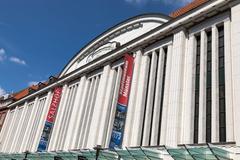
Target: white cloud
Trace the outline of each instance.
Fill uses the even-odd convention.
[[[10,57],[9,59],[10,61],[15,63],[18,64],[22,65],[26,65],[26,62],[23,60],[17,57]]]
[[[7,57],[6,55],[6,51],[2,48],[0,48],[0,62],[4,61]]]
[[[0,85],[0,97],[6,94],[6,92]]]

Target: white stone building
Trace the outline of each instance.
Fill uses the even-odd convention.
[[[119,94],[119,90],[123,73],[125,61],[123,57],[126,53],[134,58],[133,71],[127,106],[127,112],[123,120],[123,129],[121,147],[148,146],[158,146],[177,147],[183,144],[193,145],[212,143],[216,146],[227,148],[231,155],[231,159],[237,159],[238,146],[240,146],[240,20],[240,0],[196,0],[173,14],[173,18],[160,14],[149,14],[133,17],[115,26],[103,33],[80,50],[63,69],[57,80],[43,87],[21,99],[9,105],[9,110],[2,130],[0,134],[0,152],[7,153],[20,153],[26,151],[36,152],[38,148],[53,96],[53,92],[56,87],[62,86],[61,97],[57,110],[56,117],[52,127],[47,135],[46,150],[50,151],[94,148],[97,144],[108,149],[110,144]],[[167,156],[163,159],[172,159]]]

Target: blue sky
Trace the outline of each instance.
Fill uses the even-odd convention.
[[[95,37],[114,25],[124,20],[133,16],[145,13],[163,13],[168,14],[172,11],[182,6],[192,0],[20,0],[0,0],[0,75],[0,95],[5,93],[15,92],[27,87],[35,82],[47,80],[50,75],[58,74],[68,62],[72,56],[86,44]]]

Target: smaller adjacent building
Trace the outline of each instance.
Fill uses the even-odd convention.
[[[8,109],[7,106],[13,102],[13,95],[9,94],[11,95],[5,95],[1,97],[0,98],[0,133],[1,131],[1,130],[3,126],[5,118],[7,114]]]

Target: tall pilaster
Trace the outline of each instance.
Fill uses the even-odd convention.
[[[141,144],[141,139],[142,135],[144,111],[146,98],[148,77],[150,59],[149,56],[146,55],[142,57],[140,73],[139,78],[138,87],[138,91],[136,95],[136,101],[134,113],[133,122],[133,127],[131,141],[131,146],[140,146]]]
[[[108,125],[110,115],[111,107],[110,109],[112,102],[113,94],[116,78],[116,71],[113,69],[111,69],[109,75],[108,80],[107,84],[108,83],[105,94],[104,102],[102,108],[102,112],[99,126],[99,130],[97,140],[97,144],[99,144],[103,146],[106,146],[105,141],[106,141]]]
[[[2,147],[2,152],[6,152],[6,148],[8,143],[9,143],[9,139],[11,135],[11,134],[13,131],[14,124],[16,123],[16,119],[18,112],[18,107],[20,106],[17,106],[11,114],[12,114],[12,118],[11,122],[8,127],[9,127],[8,133],[7,134],[5,138],[5,140]]]
[[[99,88],[100,76],[96,76],[93,88],[93,94],[91,100],[90,98],[90,103],[88,107],[89,107],[89,116],[87,116],[86,122],[86,126],[84,130],[83,138],[83,142],[80,145],[81,148],[88,148],[88,141],[90,133],[89,132],[91,125],[91,124],[93,117],[94,108],[96,101],[97,93]]]
[[[9,126],[10,123],[11,125],[11,120],[10,115],[10,113],[11,115],[10,110],[8,110],[6,115],[5,122],[3,125],[2,129],[0,133],[0,152],[2,152],[2,146],[3,148],[4,141],[6,138],[8,132]]]
[[[194,115],[194,93],[195,87],[194,89],[195,84],[195,80],[196,62],[196,39],[194,35],[190,35],[187,41],[186,46],[187,52],[186,50],[185,62],[184,71],[185,69],[184,75],[184,79],[183,98],[183,104],[182,129],[181,127],[182,133],[182,139],[180,143],[183,144],[191,144],[193,143],[193,139],[194,121],[193,123]]]
[[[168,108],[167,121],[166,141],[166,145],[171,146],[177,146],[178,142],[180,141],[181,133],[181,127],[182,97],[183,79],[184,63],[185,43],[186,39],[185,32],[182,30],[174,34],[173,41],[173,51],[172,53],[174,57],[172,60],[171,75],[170,79],[169,98]]]
[[[233,91],[232,66],[232,58],[231,39],[231,24],[230,19],[227,19],[224,23],[224,34],[225,40],[224,38],[225,50],[225,73],[225,86],[226,112],[226,140],[227,142],[231,142],[235,141],[234,134],[234,122],[233,97]]]
[[[212,142],[219,142],[219,82],[218,65],[218,30],[216,26],[212,26]]]
[[[202,30],[201,32],[201,36],[200,59],[200,68],[199,89],[199,118],[198,122],[199,122],[198,142],[201,143],[205,143],[206,141],[206,84],[207,62],[207,36],[205,30]]]
[[[84,96],[83,98],[82,93],[85,93],[85,89],[84,91],[83,86],[85,84],[85,86],[85,87],[89,85],[85,82],[86,80],[86,76],[82,76],[79,81],[78,86],[76,93],[75,103],[73,104],[73,108],[69,123],[69,128],[68,126],[66,137],[64,137],[66,140],[63,148],[66,149],[70,149],[72,145],[76,140],[73,138],[76,138],[76,134],[79,128],[77,127],[79,123],[83,123],[84,122],[79,122],[78,119],[83,116],[81,116],[81,112],[80,112],[83,106],[80,106],[81,101],[85,100],[84,99]],[[88,88],[87,89],[88,91]],[[84,108],[85,110],[85,107]]]
[[[75,143],[74,147],[71,149],[82,148],[83,142],[84,133],[86,129],[87,122],[87,118],[88,119],[90,115],[91,117],[90,112],[91,108],[90,103],[91,103],[92,95],[94,90],[95,80],[93,77],[92,79],[88,79],[90,86],[84,89],[82,89],[84,93],[82,97],[79,99],[83,99],[81,105],[80,104],[81,110],[81,114],[78,114],[78,118],[79,117],[77,121],[78,123],[77,128],[75,132],[77,139],[76,137],[73,141],[73,143]],[[85,93],[89,92],[88,93],[88,94]]]
[[[98,136],[100,129],[99,127],[101,122],[102,112],[103,107],[106,96],[106,90],[108,85],[108,81],[110,70],[111,69],[110,65],[106,65],[103,70],[103,72],[102,76],[100,80],[99,89],[97,95],[96,103],[94,107],[93,117],[92,122],[90,128],[90,133],[89,137],[92,137],[88,139],[88,146],[92,148],[97,145]],[[99,145],[101,145],[100,143]]]
[[[22,127],[23,123],[23,122],[25,118],[26,114],[28,110],[27,101],[24,103],[23,110],[23,112],[21,118],[17,121],[19,121],[17,128],[15,128],[15,134],[12,140],[12,145],[11,143],[10,151],[15,152],[17,151],[15,151],[15,147],[16,145],[20,145],[21,144],[17,144],[17,140],[20,135],[19,136],[20,131],[23,126]]]
[[[240,4],[237,5],[232,7],[231,10],[231,41],[232,65],[232,71],[233,91],[233,101],[234,121],[234,134],[237,147],[238,146],[240,146],[240,128],[238,125],[240,121],[240,96],[240,68],[240,43],[240,17]]]

